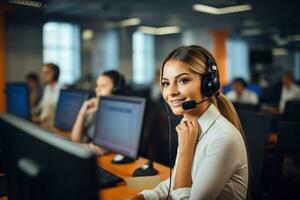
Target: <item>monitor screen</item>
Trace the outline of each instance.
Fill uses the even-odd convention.
[[[93,141],[96,144],[105,148],[135,159],[138,157],[139,146],[142,130],[145,106],[145,99],[143,98],[132,97],[116,96],[100,97],[97,113],[95,131]]]
[[[69,199],[76,200],[89,199],[94,200],[98,199],[96,168],[97,168],[95,156],[88,149],[84,149],[79,145],[66,140],[27,121],[9,114],[2,113],[0,116],[0,127],[1,147],[3,151],[4,161],[4,166],[7,183],[8,193],[8,200],[64,200]]]
[[[6,86],[6,110],[7,112],[25,119],[30,120],[31,118],[30,110],[29,95],[29,91],[27,86],[26,83],[7,83]]]
[[[83,103],[87,100],[89,96],[88,92],[81,91],[77,90],[71,90],[61,89],[56,110],[55,121],[55,127],[56,127],[63,130],[70,131],[71,131],[81,107]]]

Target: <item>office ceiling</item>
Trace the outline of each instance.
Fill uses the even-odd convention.
[[[142,25],[155,26],[162,26],[177,25],[183,28],[200,28],[218,29],[225,28],[231,31],[232,36],[244,37],[251,42],[256,43],[269,41],[280,46],[289,45],[290,47],[299,46],[299,41],[290,41],[291,35],[300,35],[300,14],[299,9],[300,5],[300,1],[296,0],[289,0],[285,1],[279,0],[183,0],[175,0],[171,1],[163,0],[84,0],[38,0],[45,6],[41,9],[35,8],[31,8],[27,6],[16,6],[15,12],[11,12],[11,18],[28,18],[33,19],[37,16],[44,16],[45,19],[63,20],[64,19],[78,21],[88,24],[100,24],[110,22],[116,22],[125,19],[136,17],[142,19]],[[193,4],[200,3],[216,7],[223,7],[244,4],[249,4],[253,7],[251,11],[222,15],[215,15],[197,12],[192,9]],[[14,5],[7,0],[6,4]],[[287,39],[290,42],[286,43]],[[255,31],[259,33],[254,34]]]

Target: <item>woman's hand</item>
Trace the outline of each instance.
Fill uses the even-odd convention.
[[[185,120],[187,121],[182,121],[178,126],[177,124],[176,130],[178,134],[178,139],[179,147],[177,155],[178,155],[178,160],[173,189],[175,190],[176,189],[184,187],[191,187],[192,183],[191,175],[191,171],[194,157],[195,149],[197,142],[199,134],[199,130],[201,130],[201,129],[197,121],[198,120]]]
[[[201,130],[197,120],[188,120],[184,121],[181,121],[181,123],[177,125],[176,129],[178,136],[179,150],[182,151],[190,151],[192,150],[194,154],[194,152],[199,135],[199,130]]]
[[[99,102],[98,98],[94,98],[90,99],[84,102],[80,110],[80,114],[83,115],[85,115],[96,112],[98,105],[98,100]]]

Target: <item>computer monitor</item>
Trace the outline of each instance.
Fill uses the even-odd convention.
[[[79,112],[82,105],[88,98],[89,97],[89,93],[84,91],[77,90],[73,90],[61,89],[56,110],[55,121],[54,123],[57,128],[67,131],[71,131],[74,124],[76,120],[78,113]]]
[[[5,91],[6,95],[6,110],[7,112],[25,119],[30,120],[31,120],[30,106],[29,99],[29,91],[28,87],[26,83],[8,83],[7,82]]]
[[[3,113],[0,116],[0,134],[4,156],[5,172],[7,178],[8,200],[64,200],[69,199],[76,200],[89,199],[94,200],[98,199],[98,193],[96,181],[96,160],[93,153],[77,144],[72,143],[65,139],[47,131],[25,120],[9,114]]]
[[[100,99],[96,116],[96,120],[95,131],[93,141],[96,144],[100,146],[110,150],[124,155],[130,158],[136,159],[138,156],[139,148],[139,144],[141,136],[144,115],[145,105],[146,100],[143,98],[134,97],[116,96],[101,96]]]

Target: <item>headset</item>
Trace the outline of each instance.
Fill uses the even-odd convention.
[[[113,83],[112,94],[116,95],[120,95],[123,94],[126,82],[124,76],[122,74],[115,70],[110,70],[102,73],[103,76],[107,76],[108,77],[112,80]]]
[[[204,56],[206,60],[206,64],[208,69],[208,72],[204,74],[203,74],[201,82],[202,95],[208,98],[217,94],[220,88],[220,83],[218,69],[216,64],[205,51],[198,47],[197,50],[198,51]]]
[[[117,75],[116,78],[116,82],[114,84],[114,88],[113,86],[112,93],[115,94],[121,94],[123,89],[123,83],[122,85],[123,79],[122,75],[118,72],[115,74]]]
[[[218,95],[220,86],[219,76],[216,63],[214,62],[206,52],[197,46],[190,46],[197,49],[196,50],[204,56],[206,60],[206,64],[208,69],[208,72],[202,75],[201,84],[202,96],[207,97],[202,100],[197,102],[198,101],[193,100],[189,101],[185,101],[182,105],[183,110],[189,110],[194,108],[199,104],[203,103],[209,100],[211,98],[210,97]]]

